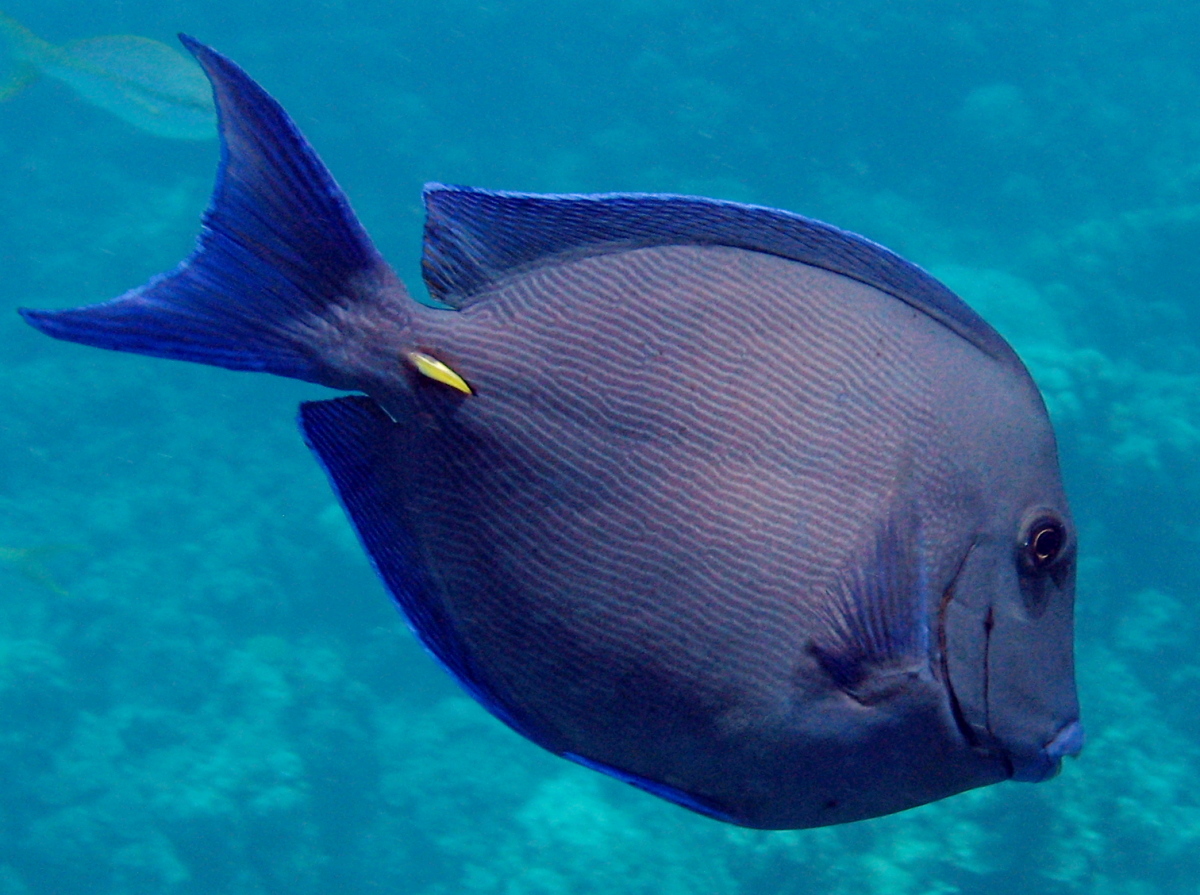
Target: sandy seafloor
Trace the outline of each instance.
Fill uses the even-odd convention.
[[[383,252],[416,287],[423,180],[541,191],[655,190],[705,194],[789,208],[867,234],[941,275],[1013,341],[1047,394],[1081,536],[1077,669],[1090,743],[1056,780],[1039,786],[1003,784],[884,819],[816,831],[761,833],[710,821],[538,751],[480,710],[423,654],[384,595],[292,424],[296,401],[325,394],[315,386],[57,344],[21,324],[17,306],[64,306],[106,299],[171,266],[189,251],[215,166],[217,144],[172,142],[143,133],[46,80],[0,106],[0,549],[0,804],[0,895],[167,893],[537,893],[856,893],[1194,893],[1200,885],[1200,350],[1200,6],[1187,2],[899,2],[615,2],[306,0],[219,3],[208,0],[13,1],[4,10],[52,41],[124,32],[167,40],[184,29],[238,59],[287,106],[336,174]],[[17,560],[32,548],[41,566]]]

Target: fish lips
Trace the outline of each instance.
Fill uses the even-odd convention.
[[[1004,762],[1012,780],[1040,782],[1057,775],[1063,757],[1080,753],[1085,737],[1079,718],[1073,663],[1074,570],[1056,583],[1040,611],[1031,614],[1022,593],[1023,583],[1010,546],[981,537],[970,545],[955,577],[943,595],[938,620],[940,664],[954,718],[966,743],[984,760]]]
[[[1058,774],[1061,769],[1061,761],[1063,757],[1072,757],[1080,754],[1085,742],[1085,733],[1081,723],[1076,720],[1068,723],[1062,728],[1030,759],[1014,764],[1012,779],[1021,782],[1041,782],[1052,778]]]

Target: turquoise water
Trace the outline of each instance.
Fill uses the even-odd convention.
[[[199,0],[26,3],[4,9],[51,42],[126,32],[168,41],[183,29],[235,58],[283,102],[330,165],[383,252],[415,288],[423,180],[545,191],[647,190],[696,193],[785,207],[865,233],[941,275],[1011,339],[1043,387],[1059,431],[1064,468],[1082,534],[1078,634],[1079,683],[1090,740],[1084,755],[1049,784],[996,786],[888,818],[817,831],[759,833],[713,823],[536,750],[469,702],[416,645],[374,578],[292,423],[296,401],[325,394],[315,386],[57,344],[20,323],[14,308],[74,305],[108,298],[175,264],[190,248],[216,163],[216,143],[169,141],[138,130],[52,81],[39,81],[0,107],[0,623],[0,895],[35,893],[637,893],[1192,893],[1200,874],[1200,625],[1197,621],[1200,387],[1200,7],[1186,3],[892,2],[407,2],[312,0],[227,6]]]

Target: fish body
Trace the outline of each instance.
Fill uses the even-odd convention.
[[[153,135],[172,139],[203,140],[216,137],[215,112],[207,79],[195,63],[161,42],[134,35],[115,35],[77,40],[58,47],[48,43],[8,16],[0,13],[0,43],[7,47],[12,69],[8,83],[0,88],[0,99],[13,95],[40,73],[64,83],[88,102]]]
[[[710,816],[747,826],[798,829],[882,815],[1004,779],[1044,780],[1082,746],[1072,660],[1075,534],[1058,472],[1054,436],[1037,389],[1011,348],[979,317],[929,275],[867,240],[787,212],[697,198],[659,195],[538,196],[429,185],[423,274],[437,307],[416,303],[373,247],[321,163],[274,101],[225,57],[186,39],[213,83],[226,153],[196,253],[175,271],[101,306],[21,313],[52,336],[104,347],[292,376],[361,394],[302,406],[300,423],[383,580],[426,647],[491,712],[538,745]]]

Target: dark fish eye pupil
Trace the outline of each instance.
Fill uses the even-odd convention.
[[[1055,523],[1043,523],[1035,532],[1029,541],[1033,562],[1038,567],[1043,567],[1051,563],[1058,555],[1064,543],[1064,532],[1061,526]]]

